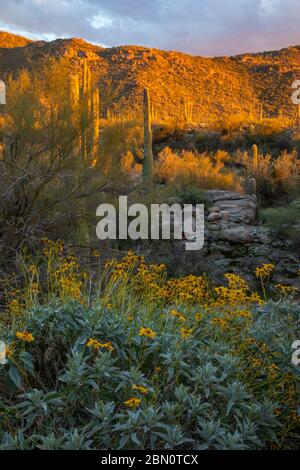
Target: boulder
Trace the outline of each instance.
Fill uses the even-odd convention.
[[[233,227],[221,230],[218,234],[218,238],[221,240],[226,241],[232,244],[243,244],[252,243],[254,240],[254,236],[251,232],[248,227],[241,225],[239,226]]]
[[[229,221],[236,223],[248,224],[252,225],[255,224],[257,209],[257,200],[255,195],[252,196],[234,192],[221,190],[211,190],[206,192],[206,198],[214,205],[208,211],[209,213],[214,212],[227,212],[226,219]]]
[[[208,215],[207,220],[209,222],[213,222],[219,220],[223,219],[222,218],[222,213],[218,212],[212,212]]]
[[[220,208],[218,206],[215,206],[208,208],[208,213],[220,212]]]

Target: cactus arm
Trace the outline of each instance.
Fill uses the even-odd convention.
[[[143,164],[144,162],[144,155],[143,150],[139,149],[139,148],[135,139],[134,138],[131,148],[131,152],[133,156],[133,157],[137,164]]]

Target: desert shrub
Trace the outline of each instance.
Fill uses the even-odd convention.
[[[300,246],[300,206],[299,201],[295,201],[288,206],[273,208],[269,208],[261,211],[261,219],[263,223],[267,225],[279,235],[279,236],[292,241],[295,246]]]
[[[19,76],[9,81],[7,87],[7,113],[4,126],[0,129],[3,142],[3,154],[0,163],[1,170],[0,183],[2,191],[0,207],[0,219],[2,228],[0,258],[13,257],[16,251],[24,244],[32,245],[44,233],[63,229],[67,221],[76,220],[82,209],[78,201],[87,193],[102,185],[100,180],[96,181],[88,165],[83,161],[78,144],[84,132],[89,132],[89,124],[86,119],[86,104],[75,110],[71,105],[69,93],[69,72],[65,63],[53,60],[42,66],[37,73],[22,72]],[[85,185],[89,180],[89,190]]]
[[[177,141],[183,140],[184,132],[183,128],[175,124],[160,124],[162,125],[157,125],[153,127],[153,140],[154,144],[160,144],[168,140]]]
[[[266,138],[280,133],[291,127],[292,127],[293,122],[290,118],[282,117],[264,119],[263,122],[258,122],[258,116],[250,116],[246,113],[239,113],[231,115],[224,115],[217,119],[213,124],[214,128],[226,134],[243,133],[244,131],[249,132],[249,134],[256,137],[258,142],[262,142]]]
[[[174,153],[170,148],[166,147],[159,155],[158,163],[157,161],[155,169],[157,177],[163,180],[167,183],[175,182],[180,186],[184,187],[192,185],[201,189],[217,188],[220,189],[236,189],[240,188],[239,181],[236,174],[225,169],[223,158],[227,152],[217,152],[214,159],[206,154],[200,154],[190,151],[183,151],[179,154]]]
[[[212,288],[204,278],[193,276],[168,280],[164,266],[146,264],[143,257],[130,253],[121,260],[108,262],[101,276],[101,282],[86,290],[91,284],[81,273],[75,259],[70,259],[61,244],[46,241],[44,253],[48,273],[46,284],[40,281],[41,266],[29,265],[27,291],[13,293],[14,300],[37,293],[23,309],[16,312],[10,303],[0,317],[0,335],[6,344],[7,364],[0,367],[1,397],[0,448],[5,449],[129,449],[165,448],[188,449],[231,449],[290,448],[296,443],[299,420],[297,414],[299,370],[290,362],[291,346],[298,334],[300,309],[288,292],[280,302],[266,302],[256,293],[251,292],[245,280],[233,274],[226,274],[227,285]],[[271,264],[257,268],[256,275],[265,283],[274,268]]]
[[[124,449],[168,448],[187,449],[260,449],[278,441],[277,445],[288,446],[288,437],[292,436],[297,419],[296,369],[289,363],[290,347],[296,333],[296,325],[299,320],[299,307],[288,304],[269,304],[254,312],[252,325],[237,315],[233,318],[229,329],[225,328],[218,314],[210,316],[182,307],[179,313],[169,309],[148,316],[146,308],[133,312],[134,319],[129,319],[118,310],[108,309],[101,301],[88,308],[75,301],[55,302],[28,312],[21,332],[13,328],[4,338],[9,343],[8,364],[1,368],[2,385],[0,439],[2,449],[93,449],[97,448]],[[289,435],[282,426],[287,419],[289,423]]]
[[[246,113],[242,112],[238,113],[229,115],[222,115],[213,123],[213,127],[218,131],[219,131],[223,134],[232,134],[236,132],[240,132],[243,127],[251,122],[250,116]]]
[[[280,118],[272,118],[266,119],[261,123],[257,123],[253,129],[252,134],[256,135],[260,141],[266,137],[273,136],[283,131],[288,128],[292,126],[292,120],[288,118],[278,117]]]
[[[296,152],[290,152],[284,151],[276,158],[268,154],[264,155],[259,153],[257,162],[254,160],[252,155],[247,152],[240,154],[238,152],[236,160],[243,165],[245,172],[248,176],[255,177],[257,184],[257,189],[260,202],[264,205],[273,205],[281,201],[291,201],[300,192],[300,161]]]
[[[7,111],[0,129],[1,152],[0,157],[0,182],[1,190],[0,213],[1,232],[0,237],[0,263],[12,258],[22,245],[34,247],[42,236],[57,236],[82,246],[88,245],[90,221],[94,214],[90,210],[99,204],[99,193],[121,191],[129,187],[121,165],[121,157],[129,148],[129,142],[140,132],[135,121],[125,122],[108,122],[101,120],[100,145],[94,146],[94,126],[91,114],[90,99],[84,95],[81,89],[79,102],[75,105],[71,98],[69,64],[64,60],[59,61],[47,59],[36,72],[23,72],[7,81]],[[90,95],[97,85],[92,81]]]
[[[178,191],[177,196],[179,199],[181,204],[194,204],[192,205],[200,204],[204,204],[208,203],[205,197],[205,192],[195,187],[188,187],[186,188]]]

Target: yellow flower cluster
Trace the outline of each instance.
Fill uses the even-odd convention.
[[[189,275],[181,278],[169,279],[162,290],[162,294],[165,301],[170,302],[178,302],[182,303],[189,304],[203,303],[208,297],[209,292],[207,284],[205,280],[202,276]]]
[[[19,298],[17,298],[10,300],[8,303],[8,310],[11,315],[15,317],[20,316],[23,314],[24,310],[24,305]]]
[[[33,342],[34,340],[34,338],[32,334],[26,331],[22,332],[18,331],[16,334],[16,337],[21,340],[25,342]]]
[[[81,272],[79,263],[74,255],[70,254],[64,258],[61,258],[60,263],[56,270],[54,272],[54,277],[56,281],[61,298],[72,298],[80,300],[82,297],[82,290],[84,283],[87,279],[87,274],[82,272]]]
[[[134,385],[132,386],[132,390],[133,390],[137,391],[143,395],[145,395],[149,392],[148,391],[147,387],[140,385]]]
[[[119,261],[110,261],[106,263],[106,269],[110,269],[111,280],[113,283],[117,281],[123,283],[142,299],[146,302],[152,301],[157,303],[178,305],[200,305],[209,312],[213,308],[218,308],[226,306],[232,306],[236,307],[254,304],[264,305],[266,298],[266,290],[267,282],[274,269],[274,265],[270,263],[256,268],[255,274],[263,283],[263,297],[257,292],[252,292],[249,287],[245,279],[236,274],[230,273],[225,274],[227,285],[218,286],[214,288],[210,288],[207,280],[202,276],[190,275],[179,278],[175,278],[167,279],[165,264],[159,265],[147,264],[144,257],[130,252]],[[295,292],[291,287],[278,285],[277,288],[284,294]],[[175,309],[169,313],[181,321],[185,321],[184,315]],[[266,278],[266,282],[262,281]]]
[[[281,294],[285,296],[291,294],[293,294],[299,291],[298,290],[296,287],[292,286],[284,285],[280,284],[276,284],[275,287],[276,289],[280,291]]]
[[[214,289],[215,298],[211,300],[211,305],[218,306],[234,306],[252,304],[256,303],[260,304],[264,303],[263,299],[256,293],[252,293],[246,281],[238,275],[228,273],[224,276],[228,282],[228,286],[221,286]]]
[[[270,276],[274,269],[274,264],[264,264],[260,267],[257,267],[255,271],[255,274],[257,278],[266,278]]]
[[[44,246],[43,250],[43,254],[48,258],[52,257],[58,253],[62,253],[64,248],[64,244],[61,240],[55,241],[53,241],[45,237],[41,239],[41,242]]]
[[[111,342],[108,342],[102,343],[95,339],[91,338],[89,338],[88,343],[87,341],[86,346],[91,348],[95,350],[103,349],[107,349],[111,351],[114,351],[115,348],[113,347]]]
[[[141,403],[141,399],[139,398],[133,397],[125,401],[124,402],[125,405],[130,408],[134,408],[138,407]]]
[[[211,320],[211,324],[220,328],[223,330],[227,330],[229,328],[229,324],[227,320],[223,318],[221,318],[217,317],[219,318],[214,318]]]

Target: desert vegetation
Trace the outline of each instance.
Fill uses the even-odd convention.
[[[39,67],[31,66],[7,75],[7,104],[0,118],[0,339],[5,342],[7,363],[0,366],[0,449],[296,449],[299,439],[299,368],[291,362],[292,346],[299,332],[299,280],[300,192],[299,123],[298,114],[282,105],[281,114],[255,98],[251,102],[251,88],[241,96],[243,111],[235,113],[236,101],[242,84],[233,79],[231,87],[236,100],[229,103],[224,89],[223,112],[213,103],[217,91],[207,85],[208,103],[200,105],[193,92],[178,94],[171,88],[163,93],[143,83],[131,109],[126,101],[130,92],[109,79],[100,81],[94,55],[100,51],[90,44],[86,57],[39,57]],[[202,258],[183,256],[176,242],[97,240],[95,212],[101,202],[117,204],[119,195],[127,195],[131,202],[203,204],[210,238]],[[141,63],[153,55],[133,48],[132,55],[123,48],[110,52],[121,71],[124,58],[134,63],[128,81],[135,82]],[[220,60],[217,67],[210,58],[212,71],[219,79],[240,73],[239,65]],[[175,69],[182,67],[183,56],[171,58]],[[213,110],[203,124],[203,108]],[[85,43],[73,39],[72,45],[85,49]],[[162,108],[159,99],[174,104]],[[250,59],[256,63],[263,59],[258,55]],[[224,201],[215,191],[228,196]],[[206,267],[215,269],[213,277]],[[250,259],[251,269],[245,270]]]
[[[168,278],[165,265],[149,265],[143,257],[130,253],[120,260],[108,262],[95,279],[81,269],[75,256],[61,242],[43,241],[44,249],[37,259],[20,259],[20,268],[25,280],[23,289],[6,292],[8,308],[2,318],[0,331],[7,344],[8,365],[1,369],[1,449],[91,449],[96,448],[133,449],[251,449],[292,447],[296,444],[297,416],[297,372],[290,362],[290,343],[297,331],[300,307],[293,302],[294,290],[278,285],[273,288],[277,293],[272,301],[268,287],[275,266],[263,265],[255,271],[263,286],[264,297],[251,290],[244,279],[229,273],[225,275],[227,285],[212,287],[207,279],[191,275],[175,279]],[[95,252],[94,256],[98,261],[102,254]]]

